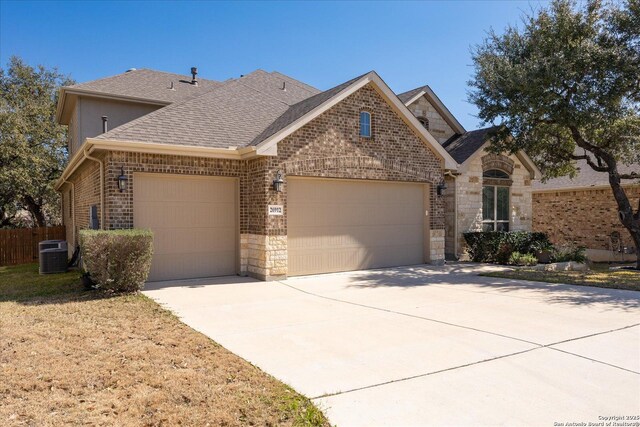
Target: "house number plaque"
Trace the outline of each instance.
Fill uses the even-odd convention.
[[[283,214],[284,208],[283,210],[283,205],[268,205],[268,215],[273,216],[282,216]]]

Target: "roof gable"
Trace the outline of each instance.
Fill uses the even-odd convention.
[[[383,98],[409,127],[444,161],[444,168],[453,170],[457,169],[457,163],[424,127],[391,90],[388,86],[375,72],[372,71],[335,87],[291,107],[269,127],[272,129],[265,130],[264,134],[251,143],[265,151],[271,151],[277,143],[359,89],[371,83]],[[259,138],[271,134],[262,140]]]
[[[424,96],[431,105],[437,110],[440,115],[456,133],[461,134],[466,133],[465,129],[455,117],[428,85],[425,85],[397,95],[398,98],[407,106],[409,106],[421,97]]]
[[[489,146],[493,132],[499,128],[499,126],[494,126],[467,132],[461,135],[454,135],[442,144],[443,146],[462,167],[461,169],[465,170],[468,163],[474,158],[484,152],[484,149]],[[541,172],[529,156],[522,150],[514,154],[530,173],[533,179],[539,179],[541,176]]]

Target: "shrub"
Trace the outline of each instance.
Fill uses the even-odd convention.
[[[552,256],[554,262],[565,262],[572,261],[580,263],[586,263],[587,259],[584,247],[577,246],[573,245],[568,245],[555,248],[554,249]]]
[[[473,262],[485,262],[507,264],[512,253],[517,252],[521,254],[533,254],[553,248],[546,234],[538,232],[531,232],[518,231],[514,232],[473,232],[463,233],[468,246],[468,252]]]
[[[523,254],[516,251],[511,254],[509,258],[509,264],[513,265],[524,266],[532,266],[537,264],[537,257],[532,254]]]
[[[85,270],[89,273],[91,280],[95,283],[97,288],[112,292],[134,292],[142,289],[149,273],[153,251],[153,234],[150,230],[134,229],[127,230],[80,230],[82,260]]]

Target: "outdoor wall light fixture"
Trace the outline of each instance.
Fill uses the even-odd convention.
[[[438,196],[442,196],[447,187],[446,186],[444,182],[438,184],[436,188],[437,190],[437,194]]]
[[[127,176],[125,175],[123,167],[121,167],[121,172],[120,176],[117,177],[118,187],[120,192],[124,192],[127,188],[127,184],[128,180]]]
[[[273,182],[273,189],[277,192],[279,193],[283,191],[283,187],[284,183],[283,176],[282,172],[279,169],[276,173],[276,177]]]

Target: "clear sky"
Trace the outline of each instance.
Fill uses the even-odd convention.
[[[521,13],[540,7],[540,1],[318,2],[152,2],[91,2],[37,2],[0,0],[0,61],[4,69],[11,55],[19,55],[32,65],[55,66],[79,82],[87,81],[120,73],[130,68],[146,68],[188,74],[191,66],[198,66],[201,77],[219,80],[237,77],[259,68],[269,71],[276,70],[324,90],[370,70],[375,70],[398,93],[428,83],[468,130],[479,127],[475,107],[466,101],[467,82],[471,75],[470,46],[479,43],[488,29],[503,30],[507,24],[518,24]]]

